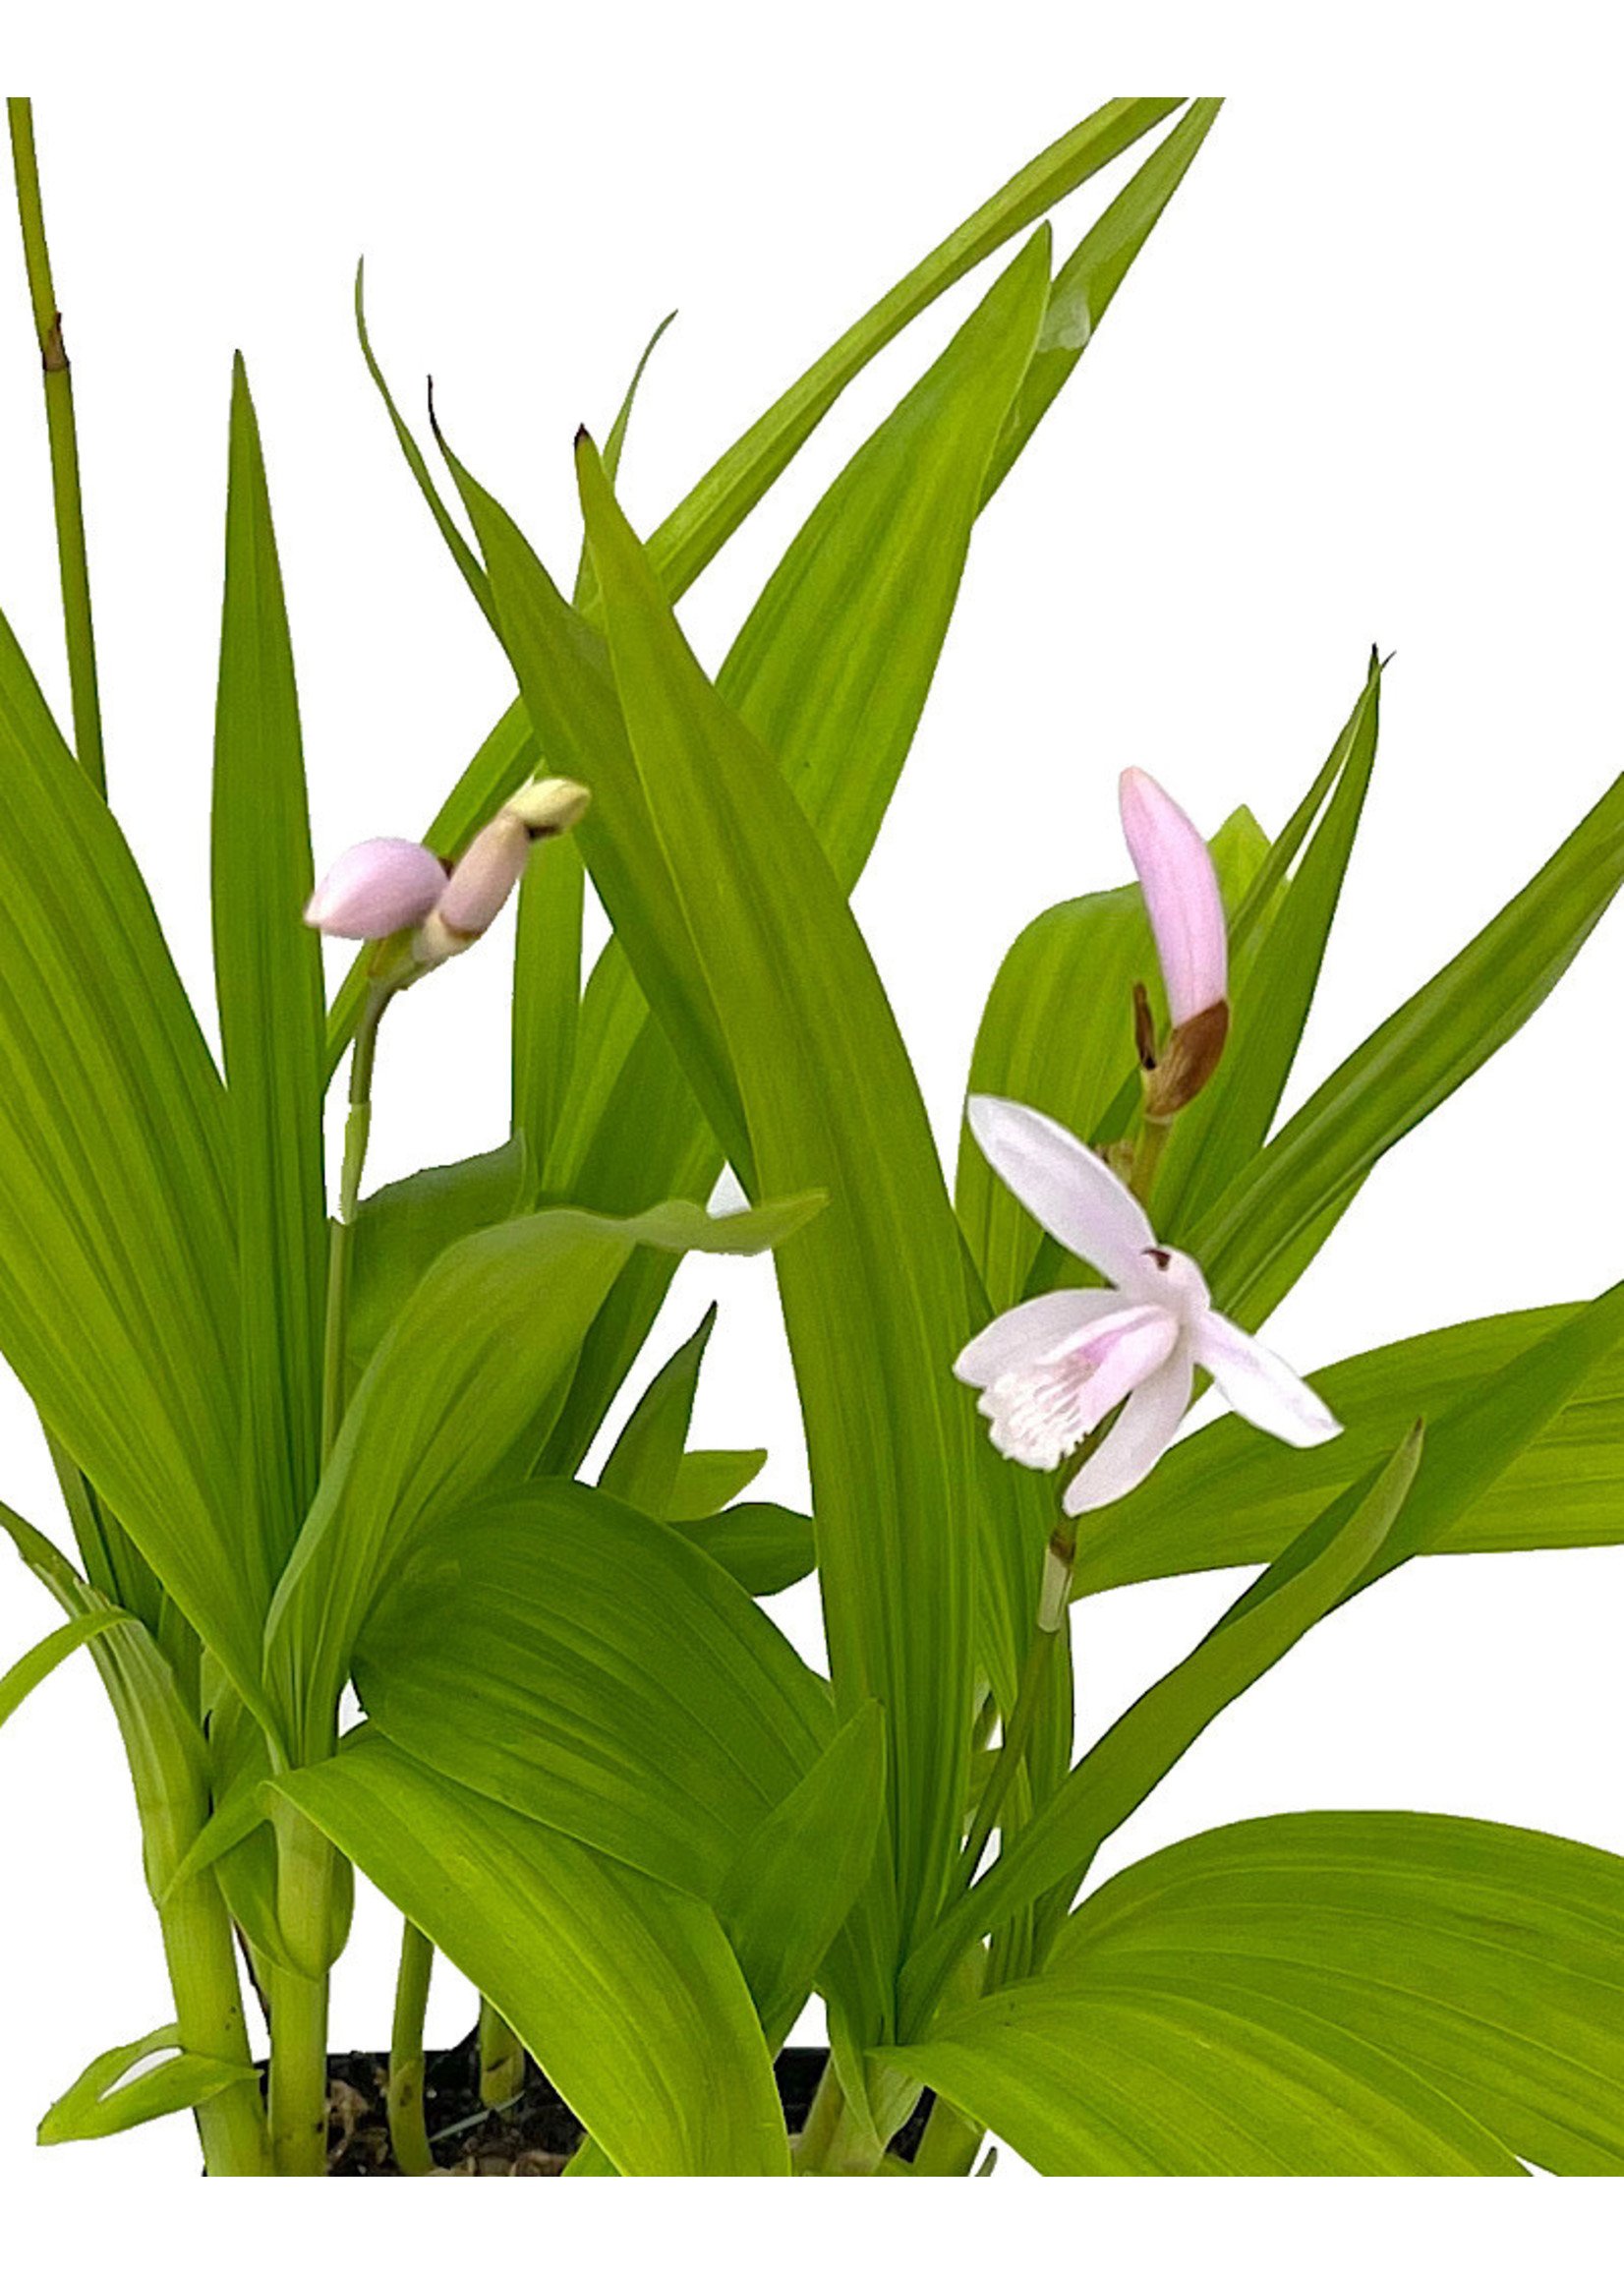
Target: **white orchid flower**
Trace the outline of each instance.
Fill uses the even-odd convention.
[[[1104,1289],[1060,1290],[1029,1300],[995,1319],[965,1347],[954,1366],[957,1377],[982,1391],[979,1404],[999,1452],[1032,1469],[1053,1470],[1120,1406],[1117,1422],[1066,1489],[1064,1511],[1073,1517],[1113,1503],[1141,1483],[1173,1441],[1188,1408],[1196,1367],[1204,1368],[1238,1414],[1295,1447],[1315,1446],[1340,1433],[1341,1425],[1295,1371],[1213,1307],[1201,1270],[1189,1256],[1160,1245],[1142,1206],[1102,1159],[1066,1129],[1030,1107],[980,1095],[967,1103],[969,1126],[995,1172],[1051,1236],[1112,1282]]]

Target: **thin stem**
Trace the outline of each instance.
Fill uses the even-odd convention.
[[[375,983],[369,992],[355,1032],[337,1216],[330,1233],[328,1280],[323,1351],[322,1460],[329,1458],[342,1423],[345,1400],[349,1297],[354,1226],[370,1132],[372,1086],[379,1022],[390,998],[390,990]]]
[[[962,1883],[966,1888],[974,1879],[1024,1754],[1043,1690],[1046,1665],[1055,1644],[1054,1628],[1035,1626],[1018,1681],[1015,1702],[996,1759],[973,1817],[961,1862]]]
[[[480,2098],[485,2108],[503,2108],[518,2098],[525,2083],[525,2053],[523,2045],[505,2018],[486,2000],[482,1999],[479,2017]]]
[[[105,791],[105,770],[72,380],[47,250],[29,97],[14,97],[7,102],[19,210],[33,320],[41,357],[75,745],[78,760],[99,790]]]
[[[410,1919],[405,1919],[394,2005],[386,2100],[390,2136],[399,2169],[404,2176],[428,2176],[435,2168],[427,2133],[424,2101],[425,2073],[424,2032],[435,1947]]]
[[[1133,1149],[1131,1168],[1128,1182],[1130,1189],[1142,1205],[1147,1204],[1171,1130],[1171,1122],[1154,1120],[1147,1116],[1142,1119]]]

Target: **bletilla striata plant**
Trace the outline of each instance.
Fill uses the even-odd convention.
[[[1011,949],[981,1020],[952,1194],[903,1039],[849,905],[919,723],[979,516],[1064,390],[1215,121],[1215,101],[1110,101],[1032,160],[853,324],[642,540],[614,494],[641,364],[603,447],[576,437],[584,543],[569,593],[439,434],[440,477],[393,401],[356,307],[364,358],[449,553],[512,668],[516,692],[421,840],[372,839],[314,880],[295,680],[259,431],[241,364],[233,379],[211,841],[219,1058],[206,1047],[104,786],[70,376],[45,245],[28,102],[10,106],[19,196],[49,417],[73,714],[66,733],[0,624],[0,1345],[47,1431],[75,1554],[9,1508],[0,1523],[64,1616],[0,1683],[0,1720],[78,1648],[92,1654],[126,1746],[175,2008],[148,2036],[96,2056],[40,2126],[57,2142],[193,2111],[210,2174],[321,2174],[355,2145],[412,2176],[457,2161],[476,2129],[432,2135],[423,2028],[437,1953],[478,1986],[481,2099],[509,2110],[539,2065],[579,2122],[574,2174],[953,2175],[990,2168],[989,2134],[1048,2173],[1624,2173],[1624,1861],[1486,1821],[1336,1810],[1217,1827],[1096,1883],[1098,1851],[1227,1707],[1348,1599],[1417,1555],[1615,1543],[1624,1293],[1453,1326],[1301,1378],[1271,1353],[1265,1324],[1391,1149],[1517,1030],[1558,979],[1624,881],[1624,785],[1615,783],[1510,904],[1284,1120],[1280,1112],[1376,760],[1379,665],[1299,808],[1272,841],[1244,809],[1207,845],[1147,775],[1122,782],[1133,882],[1045,910]],[[510,1130],[499,1146],[363,1195],[374,1058],[386,1009],[481,938],[515,893]],[[713,677],[671,612],[852,380],[949,288],[1018,238],[1015,255],[810,512]],[[813,1486],[810,1514],[749,1495],[765,1455],[690,1441],[713,1312],[686,1335],[662,1323],[682,1254],[773,1253]],[[1068,1606],[1134,1579],[1262,1566],[1197,1647],[1077,1756]],[[381,2107],[328,2109],[327,1998],[358,1868],[400,1912],[402,1949]],[[1166,128],[1057,266],[1048,215],[1074,188]],[[816,1575],[829,1675],[806,1664],[763,1602]],[[350,1056],[342,1159],[323,1150],[325,1090]],[[612,935],[583,973],[586,880]],[[362,943],[329,1002],[321,936]],[[783,2055],[816,1993],[829,2047]],[[1185,1431],[1203,1375],[1234,1411]],[[646,1385],[622,1429],[607,1422],[638,1368]],[[725,1167],[747,1205],[707,1207]]]

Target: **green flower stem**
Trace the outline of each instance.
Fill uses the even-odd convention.
[[[355,1031],[337,1216],[331,1229],[323,1357],[322,1462],[329,1457],[341,1427],[344,1407],[350,1279],[355,1219],[370,1132],[373,1080],[378,1026],[392,990],[375,981],[368,994]]]
[[[212,1872],[200,1872],[159,1907],[159,1919],[181,2039],[188,2052],[247,2066],[250,2060],[239,1974],[229,1918]],[[258,2080],[250,2077],[203,2102],[195,2112],[208,2177],[261,2177],[271,2172],[270,2153]]]
[[[1171,1132],[1172,1122],[1144,1117],[1141,1121],[1133,1148],[1131,1168],[1128,1181],[1130,1190],[1142,1205],[1147,1205],[1156,1175]]]
[[[483,1998],[479,2015],[480,2098],[487,2108],[502,2108],[518,2098],[525,2084],[525,2053],[523,2045],[504,2017]]]
[[[105,790],[105,769],[71,374],[54,291],[45,233],[29,98],[14,97],[7,102],[19,210],[33,320],[41,355],[76,755],[99,790]]]
[[[435,2168],[428,2138],[424,2103],[425,2066],[424,2033],[435,1946],[408,1918],[404,1923],[393,2014],[386,2101],[389,2130],[397,2163],[404,2176],[428,2176]]]

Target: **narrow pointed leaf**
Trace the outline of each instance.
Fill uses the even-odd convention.
[[[215,976],[236,1173],[244,1426],[243,1545],[267,1599],[317,1486],[320,1452],[321,1355],[325,1295],[326,1221],[321,1136],[324,1009],[319,935],[301,920],[314,881],[294,668],[258,428],[241,358],[233,376],[224,605],[215,729],[212,816],[212,895]]]
[[[809,1576],[817,1562],[815,1528],[809,1517],[772,1502],[740,1502],[718,1513],[688,1522],[682,1527],[685,1537],[715,1559],[747,1592],[758,1597],[776,1594]]]
[[[7,822],[0,834],[0,1348],[61,1446],[113,1510],[179,1607],[250,1691],[256,1681],[261,1602],[242,1546],[238,1503],[240,1345],[232,1173],[224,1095],[132,856],[113,817],[63,742],[8,628],[0,622],[0,769]]]
[[[599,1483],[604,1490],[658,1518],[666,1518],[681,1468],[701,1365],[716,1321],[717,1308],[713,1303],[698,1327],[664,1366],[629,1418],[604,1467]]]
[[[667,1513],[668,1521],[685,1523],[720,1512],[746,1490],[765,1467],[768,1457],[766,1449],[732,1450],[700,1449],[684,1452]]]
[[[120,1607],[113,1605],[76,1617],[41,1639],[0,1676],[0,1726],[5,1722],[42,1681],[80,1648],[117,1624],[130,1620],[130,1614]]]
[[[498,1148],[452,1163],[426,1168],[375,1192],[362,1201],[356,1220],[351,1270],[349,1351],[352,1368],[359,1374],[430,1265],[459,1238],[521,1214],[532,1200],[533,1163],[523,1136],[517,1136]]]
[[[584,869],[572,835],[535,845],[519,887],[512,1012],[512,1129],[525,1138],[533,1162],[546,1161],[573,1070],[579,1018]]]
[[[1202,1263],[1218,1306],[1250,1324],[1252,1298],[1267,1268],[1305,1222],[1336,1201],[1390,1147],[1454,1091],[1521,1026],[1554,986],[1624,882],[1624,783],[1618,780],[1538,873],[1467,948],[1378,1029],[1309,1099],[1190,1233],[1189,1246]]]

